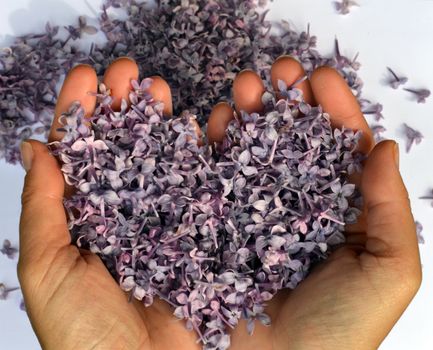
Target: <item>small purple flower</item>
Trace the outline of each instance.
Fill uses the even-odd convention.
[[[377,104],[371,104],[363,110],[363,114],[368,115],[373,115],[375,121],[380,121],[378,120],[384,119],[382,112],[383,112],[383,105],[379,103],[375,103]]]
[[[406,152],[409,153],[413,145],[415,144],[417,145],[421,143],[424,137],[419,131],[414,129],[410,127],[406,124],[404,122],[403,126],[404,130],[404,134],[406,138]]]
[[[6,300],[8,297],[9,293],[21,289],[18,287],[13,287],[11,288],[6,286],[5,284],[1,283],[0,284],[0,300]]]
[[[352,7],[355,6],[359,6],[359,5],[356,1],[350,0],[341,0],[340,2],[336,1],[334,1],[334,5],[337,12],[343,15],[349,14]]]
[[[18,251],[18,249],[14,247],[12,247],[11,242],[7,239],[6,239],[3,241],[3,245],[1,249],[0,250],[1,253],[5,255],[10,259],[14,259]]]
[[[387,69],[390,73],[392,75],[392,79],[389,81],[389,85],[394,89],[398,89],[400,86],[405,84],[408,82],[408,78],[403,76],[398,76],[391,68],[387,67]]]
[[[291,85],[292,86],[287,86],[287,84],[282,80],[278,80],[278,87],[281,97],[288,100],[290,104],[291,103],[299,103],[303,101],[303,91],[295,87],[307,79],[307,76],[303,76]]]
[[[416,227],[416,231],[419,244],[425,244],[425,240],[422,234],[423,230],[423,226],[420,222],[416,221],[415,223]]]
[[[21,299],[20,306],[19,305],[20,310],[25,311],[23,312],[27,312],[25,304],[24,299]]]
[[[356,54],[352,60],[342,54],[340,50],[339,42],[337,38],[335,38],[334,43],[334,57],[336,64],[336,68],[343,71],[346,69],[351,68],[355,71],[359,70],[361,66],[361,64],[357,61],[359,54]],[[350,72],[347,77],[348,83],[351,85],[356,85],[354,84],[358,79],[355,73],[355,75],[354,76],[352,71],[352,76],[350,76]]]
[[[433,208],[433,190],[431,190],[431,194],[424,196],[420,197],[420,199],[432,200],[431,204]]]
[[[99,30],[95,27],[87,24],[87,20],[86,17],[82,16],[80,16],[79,19],[79,25],[81,32],[89,35],[93,35],[97,33],[98,31]]]
[[[386,128],[384,126],[377,124],[378,125],[373,125],[370,127],[372,131],[374,138],[376,142],[379,142],[385,138],[382,135],[382,133],[386,132]]]
[[[418,103],[426,103],[428,97],[430,97],[431,93],[431,91],[427,89],[409,89],[405,88],[404,90],[409,92],[415,95],[416,98]]]

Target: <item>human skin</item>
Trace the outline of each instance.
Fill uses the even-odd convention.
[[[333,127],[345,127],[363,131],[363,137],[359,148],[367,157],[363,172],[352,179],[362,191],[365,204],[364,212],[358,224],[347,228],[347,242],[314,268],[309,276],[293,291],[283,290],[266,306],[273,323],[268,328],[257,323],[253,336],[247,334],[245,321],[240,321],[238,327],[231,332],[231,349],[291,350],[340,349],[372,350],[378,347],[400,317],[416,293],[421,283],[421,268],[415,228],[407,193],[399,172],[397,144],[393,141],[385,141],[375,146],[371,133],[355,98],[341,76],[331,68],[318,68],[300,87],[311,104],[319,104],[331,115]],[[140,301],[128,302],[128,296],[120,288],[97,256],[72,245],[62,202],[65,191],[64,180],[57,161],[42,143],[31,140],[22,144],[23,164],[27,172],[22,197],[22,212],[20,224],[20,253],[18,273],[29,318],[42,347],[47,350],[92,349],[164,350],[168,349],[185,350],[201,349],[194,332],[185,330],[184,322],[175,318],[169,305],[159,300],[146,309]],[[55,114],[57,119],[73,101],[79,100],[89,117],[92,113],[97,99],[87,93],[97,91],[97,75],[90,66],[78,66],[69,73],[60,94]],[[264,85],[253,71],[242,71],[234,82],[234,100],[236,109],[259,111],[262,107],[259,97]],[[104,80],[119,107],[121,97],[127,97],[130,87],[130,79],[138,79],[138,67],[133,60],[122,58],[114,62],[107,70]],[[273,64],[272,81],[275,86],[280,78],[290,85],[304,74],[300,63],[288,57],[282,57]],[[233,114],[232,107],[219,103],[211,114],[208,132],[214,142],[220,141]],[[164,113],[168,117],[173,113],[170,89],[163,79],[157,77],[153,92],[166,106]],[[55,119],[49,140],[59,140],[62,135],[57,131],[58,123]]]

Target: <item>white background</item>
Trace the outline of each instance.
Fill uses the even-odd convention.
[[[387,65],[410,77],[408,87],[427,87],[433,90],[433,0],[358,0],[361,6],[345,17],[335,13],[331,0],[274,0],[270,14],[272,18],[286,19],[299,29],[304,29],[309,22],[312,32],[318,36],[318,49],[325,54],[331,52],[335,35],[339,38],[342,51],[350,57],[360,51],[360,60],[363,65],[360,73],[365,83],[364,96],[384,104],[385,125],[389,131],[384,135],[400,142],[402,172],[409,191],[415,216],[424,226],[425,245],[421,246],[424,280],[420,291],[401,319],[381,346],[381,350],[404,350],[408,349],[429,350],[433,348],[432,316],[433,312],[433,253],[433,209],[428,201],[418,200],[420,196],[427,194],[433,187],[433,97],[424,105],[419,105],[410,99],[409,94],[401,90],[396,91],[384,85]],[[83,14],[92,16],[92,9],[99,9],[102,0],[0,0],[0,46],[7,45],[12,35],[40,32],[48,20],[54,24],[64,25],[75,22],[78,15]],[[7,237],[16,245],[18,240],[19,199],[24,173],[19,166],[10,166],[0,160],[0,243]],[[1,349],[30,350],[40,348],[24,312],[19,309],[20,294],[15,292],[7,301],[0,301],[0,325]],[[404,141],[401,128],[403,121],[421,131],[426,139],[408,155],[404,153]],[[17,282],[15,268],[17,263],[0,255],[0,282],[15,286]]]

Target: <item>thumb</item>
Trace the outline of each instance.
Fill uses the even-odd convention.
[[[23,166],[27,172],[22,195],[22,210],[20,222],[20,257],[19,266],[50,265],[45,262],[51,262],[60,249],[70,244],[71,241],[63,204],[64,180],[56,159],[52,156],[46,146],[38,141],[24,141],[21,146]]]
[[[377,258],[397,258],[404,261],[408,267],[420,267],[418,244],[416,231],[407,191],[404,184],[399,171],[399,155],[398,144],[393,141],[385,141],[378,144],[370,154],[366,162],[362,177],[361,188],[367,211],[367,235],[366,250]]]

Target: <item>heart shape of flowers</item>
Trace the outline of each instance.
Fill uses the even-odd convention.
[[[319,107],[312,107],[304,102],[300,90],[280,84],[281,100],[268,92],[263,97],[265,112],[261,114],[239,114],[228,126],[225,139],[221,145],[199,145],[194,125],[195,116],[185,110],[179,117],[168,119],[163,117],[163,104],[154,100],[147,91],[152,81],[145,78],[141,83],[133,81],[128,103],[123,100],[120,113],[111,109],[112,98],[106,93],[99,94],[97,106],[92,118],[85,121],[83,109],[76,103],[61,118],[65,135],[62,141],[51,144],[52,151],[63,163],[62,169],[67,183],[76,189],[75,195],[65,200],[73,243],[98,254],[123,289],[150,307],[155,295],[173,306],[175,316],[186,320],[186,327],[197,332],[205,349],[227,349],[231,342],[226,329],[235,327],[241,317],[247,319],[248,331],[252,334],[255,319],[268,326],[271,321],[264,311],[267,302],[282,288],[294,288],[305,278],[312,264],[327,257],[329,249],[344,241],[343,225],[356,221],[359,210],[348,204],[354,197],[355,186],[347,182],[347,175],[359,169],[361,159],[355,150],[361,134],[345,129],[332,130],[328,115]]]

